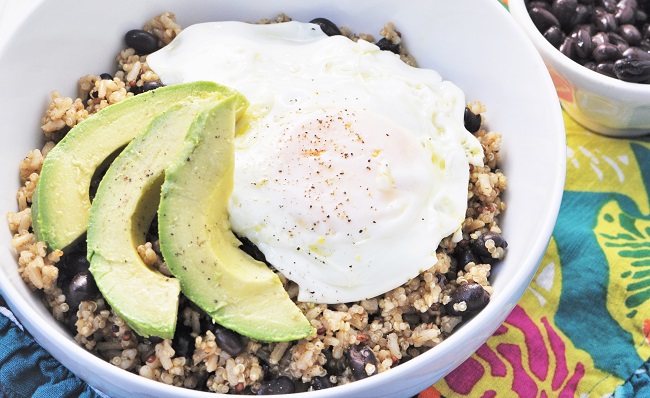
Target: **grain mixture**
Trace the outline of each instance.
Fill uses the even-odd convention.
[[[467,104],[465,126],[481,141],[485,155],[483,168],[470,166],[467,213],[462,229],[462,240],[455,242],[449,237],[442,241],[437,252],[438,264],[403,285],[378,297],[353,303],[331,305],[307,303],[297,303],[318,333],[301,341],[268,344],[245,338],[210,322],[205,314],[182,296],[175,339],[143,338],[137,335],[116,315],[97,292],[94,299],[79,301],[75,293],[92,291],[94,282],[76,279],[69,273],[84,266],[85,247],[49,251],[45,243],[36,241],[31,228],[31,202],[44,159],[57,142],[75,125],[100,109],[126,98],[160,85],[158,76],[148,67],[146,55],[139,55],[134,48],[126,48],[117,57],[117,73],[86,76],[80,78],[78,99],[66,98],[54,91],[41,123],[45,139],[44,147],[29,152],[20,165],[20,177],[23,184],[17,194],[19,212],[8,214],[9,227],[14,234],[12,245],[18,254],[18,271],[30,288],[38,292],[55,317],[69,327],[79,345],[118,367],[167,384],[222,393],[254,393],[263,394],[321,389],[343,384],[382,372],[419,355],[443,341],[464,318],[485,307],[492,291],[489,280],[491,266],[505,255],[506,242],[502,238],[497,218],[506,206],[500,197],[506,186],[506,178],[498,168],[501,136],[484,128],[481,115],[485,110],[480,103]],[[167,45],[181,30],[173,13],[165,13],[148,22],[143,28],[157,37],[159,46]],[[137,250],[146,264],[168,273],[158,247],[155,221],[148,236],[149,241]],[[400,34],[390,22],[380,32],[384,38],[377,43],[400,55],[405,62],[416,65],[402,44]],[[296,298],[299,286],[279,275],[292,300]],[[341,32],[354,40],[361,38],[374,42],[370,35],[355,35],[343,27]],[[286,15],[261,23],[276,23],[290,20]]]

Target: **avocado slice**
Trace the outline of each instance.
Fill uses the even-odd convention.
[[[144,130],[156,116],[177,103],[198,98],[205,98],[217,92],[232,94],[232,90],[211,82],[194,82],[164,87],[131,97],[103,109],[72,128],[60,142],[48,153],[41,171],[32,207],[33,228],[38,240],[46,242],[50,249],[63,249],[73,243],[86,231],[91,204],[89,196],[89,190],[92,177],[111,155],[128,144],[136,135]]]
[[[178,280],[163,275],[147,266],[137,252],[137,247],[145,242],[146,234],[155,215],[160,197],[160,188],[164,179],[164,171],[172,162],[183,145],[183,141],[196,115],[223,99],[221,92],[214,92],[206,99],[196,99],[173,106],[155,118],[143,133],[135,138],[113,162],[100,183],[90,210],[87,235],[88,257],[92,274],[105,299],[135,332],[144,337],[155,336],[166,338],[173,338],[176,321],[180,288]],[[247,105],[245,97],[235,94],[232,101],[242,114]],[[146,107],[140,110],[146,113]]]
[[[238,248],[241,244],[231,231],[228,216],[227,205],[233,188],[234,168],[235,103],[234,98],[228,98],[197,117],[186,137],[185,145],[175,161],[166,172],[158,213],[159,239],[162,252],[168,267],[181,283],[183,293],[221,325],[251,338],[266,341],[289,341],[309,336],[313,331],[312,326],[284,289],[278,276],[263,263],[255,260]]]

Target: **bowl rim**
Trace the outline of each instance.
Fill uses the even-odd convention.
[[[589,69],[572,60],[563,54],[549,42],[544,37],[534,24],[528,13],[525,0],[509,0],[508,5],[510,12],[515,18],[539,51],[542,52],[554,61],[572,73],[579,75],[586,79],[592,80],[601,85],[609,90],[613,89],[626,91],[626,95],[634,94],[639,95],[650,95],[650,84],[644,84],[624,81],[604,75]]]
[[[510,283],[496,295],[488,306],[471,320],[475,325],[495,316],[499,317],[505,311],[504,319],[522,297],[514,292],[520,286],[529,284],[535,273],[547,246],[559,212],[565,182],[566,164],[564,156],[558,167],[551,193],[548,197],[549,210],[543,220],[540,232],[524,260],[529,267],[521,270],[510,278],[517,281]],[[204,392],[171,386],[125,371],[94,355],[77,344],[68,336],[56,330],[46,338],[61,349],[71,351],[83,361],[100,370],[109,378],[124,380],[130,384],[143,385],[152,393],[173,393],[177,396],[227,396],[219,393]],[[291,394],[297,397],[320,397],[329,396],[333,393],[361,395],[373,384],[385,380],[392,380],[396,382],[419,367],[422,360],[416,358],[390,370],[366,379],[324,390]],[[6,278],[0,278],[0,289],[5,299],[20,321],[33,336],[52,329],[48,324],[52,321],[44,318],[38,313]],[[426,351],[421,357],[439,356],[457,341],[471,341],[472,336],[470,328],[460,328],[433,349]],[[558,154],[565,154],[565,130],[560,106],[558,101],[553,122],[556,145],[555,149]],[[506,24],[511,17],[503,5],[496,1],[487,1],[490,7],[494,8]],[[45,0],[34,0],[30,9],[16,26],[14,31],[24,24]],[[531,56],[536,57],[542,62],[541,58],[529,40],[524,43]],[[554,96],[555,92],[550,76],[546,76],[545,88]],[[6,43],[0,43],[0,59],[5,52]],[[521,29],[519,25],[510,20],[513,29]],[[96,388],[96,384],[86,379],[87,383]]]

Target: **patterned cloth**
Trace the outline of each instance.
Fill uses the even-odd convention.
[[[521,300],[503,324],[477,352],[459,367],[433,387],[420,394],[420,398],[443,396],[454,397],[650,397],[650,259],[650,138],[632,140],[608,138],[588,132],[564,114],[567,133],[567,180],[559,216],[551,241],[537,273]]]
[[[72,397],[87,398],[106,397],[91,388],[59,363],[39,345],[33,339],[7,307],[5,302],[0,295],[0,397],[15,398],[41,398]]]

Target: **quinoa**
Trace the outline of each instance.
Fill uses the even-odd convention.
[[[474,133],[484,150],[484,167],[470,166],[466,217],[458,234],[443,239],[437,251],[438,263],[401,286],[377,297],[353,303],[331,305],[295,302],[318,333],[298,341],[275,343],[260,342],[220,329],[203,311],[181,295],[175,339],[145,338],[137,335],[108,305],[102,297],[81,301],[77,308],[71,308],[64,292],[59,262],[69,254],[59,250],[49,251],[45,243],[37,241],[31,227],[31,203],[43,162],[49,151],[75,125],[100,109],[139,93],[147,82],[159,82],[159,77],[148,67],[146,56],[138,55],[133,48],[126,48],[116,58],[116,72],[111,76],[86,75],[79,80],[78,98],[65,98],[54,91],[41,123],[45,142],[42,148],[31,150],[20,163],[19,172],[22,185],[17,194],[18,210],[7,215],[10,229],[14,235],[12,246],[18,254],[18,271],[25,283],[40,296],[55,318],[68,326],[78,344],[111,364],[150,379],[176,386],[222,393],[256,393],[275,380],[290,380],[296,392],[344,384],[388,370],[421,354],[443,341],[463,320],[468,303],[453,296],[460,286],[481,285],[488,296],[493,292],[489,279],[492,264],[505,257],[505,244],[499,242],[501,231],[497,218],[507,207],[500,197],[506,188],[506,178],[499,168],[501,135],[488,130],[482,119],[486,108],[478,102],[468,103],[466,109],[482,118],[481,127]],[[144,29],[158,37],[160,47],[171,42],[181,31],[173,13],[167,12],[145,23]],[[155,221],[144,243],[136,249],[146,264],[170,276],[159,249]],[[407,51],[394,24],[388,22],[379,34],[395,46],[404,62],[415,66],[415,60]],[[462,260],[478,241],[485,242],[487,256]],[[290,297],[295,301],[299,286],[277,273]],[[375,40],[371,35],[354,33],[344,26],[340,32],[353,40]],[[360,367],[355,367],[352,351],[370,353]],[[279,23],[292,20],[281,13],[277,18],[259,23]]]

